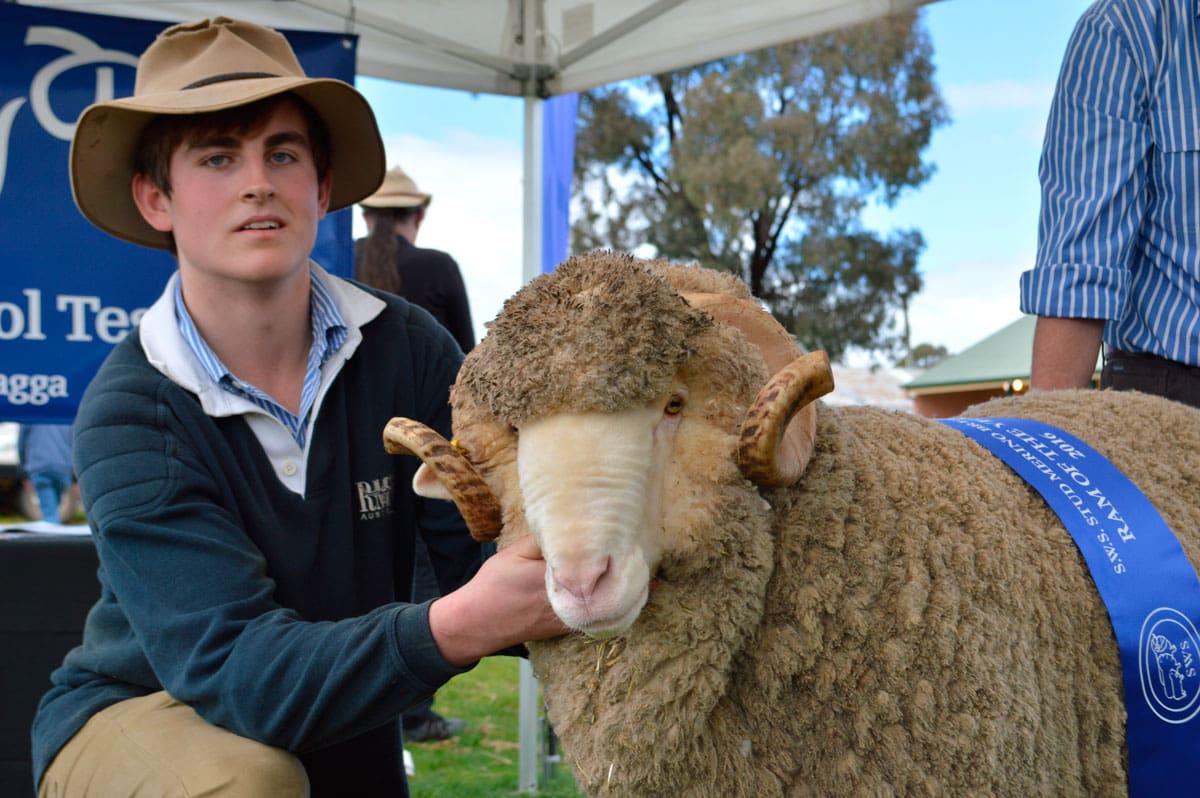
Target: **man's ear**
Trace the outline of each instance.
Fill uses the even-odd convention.
[[[319,211],[320,211],[319,219],[324,219],[326,215],[329,205],[331,196],[333,176],[333,171],[331,166],[326,172],[325,176],[320,182],[318,188]]]
[[[173,228],[169,211],[169,196],[147,176],[139,173],[134,175],[131,184],[131,189],[134,201],[141,214],[148,224],[156,230],[162,232],[172,232]]]

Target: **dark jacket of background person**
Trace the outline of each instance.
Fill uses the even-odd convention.
[[[440,323],[450,331],[464,353],[470,351],[476,343],[466,290],[458,264],[449,254],[440,250],[418,247],[400,235],[394,235],[396,275],[399,281],[395,288],[391,289],[373,280],[368,284],[396,293],[411,302],[427,310]],[[369,239],[357,240],[355,247],[356,277],[368,283],[359,267]]]

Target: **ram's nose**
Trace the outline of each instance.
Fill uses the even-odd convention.
[[[561,563],[551,567],[553,582],[553,589],[567,592],[579,603],[586,606],[591,604],[604,577],[610,573],[612,562],[610,557],[603,560],[584,560]]]

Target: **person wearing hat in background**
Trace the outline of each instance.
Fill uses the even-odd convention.
[[[355,277],[363,283],[401,296],[426,310],[453,335],[464,353],[474,348],[475,339],[466,290],[459,267],[453,257],[444,251],[416,246],[416,238],[433,196],[421,191],[405,171],[397,166],[387,171],[380,189],[360,202],[369,236],[355,242]],[[462,718],[444,718],[434,710],[432,697],[405,712],[402,722],[405,740],[433,741],[451,738],[467,726]],[[423,542],[418,538],[415,557],[413,601],[429,600],[442,594]]]
[[[360,202],[369,236],[355,242],[355,277],[368,285],[397,294],[427,310],[450,331],[464,353],[469,352],[476,343],[467,294],[458,264],[453,257],[444,251],[416,246],[417,236],[432,200],[432,194],[421,192],[410,176],[398,165],[387,172],[380,189]]]
[[[72,141],[70,171],[77,206],[94,225],[126,241],[173,251],[179,266],[135,332],[116,345],[85,393],[76,420],[75,466],[100,560],[101,597],[88,616],[82,641],[55,671],[32,724],[34,779],[41,795],[407,795],[398,719],[403,711],[488,654],[564,632],[545,599],[544,563],[534,543],[518,542],[485,560],[450,503],[421,501],[408,490],[416,459],[387,455],[380,438],[388,418],[406,415],[449,433],[448,393],[462,356],[447,331],[403,300],[329,275],[309,259],[321,217],[371,194],[384,176],[382,145],[373,114],[362,96],[346,82],[306,77],[285,38],[268,27],[217,17],[166,29],[139,59],[134,96],[85,108]],[[447,595],[425,604],[408,604],[414,538],[424,536]]]

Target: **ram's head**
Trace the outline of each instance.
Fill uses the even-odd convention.
[[[552,273],[539,277],[507,301],[485,338],[464,361],[452,394],[455,440],[451,443],[407,420],[394,418],[383,435],[390,452],[418,454],[425,461],[413,483],[420,495],[455,500],[477,539],[534,534],[547,561],[547,589],[553,608],[567,625],[598,638],[620,634],[632,626],[647,601],[653,579],[665,557],[701,545],[698,531],[730,514],[769,513],[758,491],[786,486],[798,480],[812,452],[815,427],[813,400],[833,388],[825,353],[800,354],[791,338],[735,278],[698,268],[643,261],[610,252],[594,252],[568,260]]]

